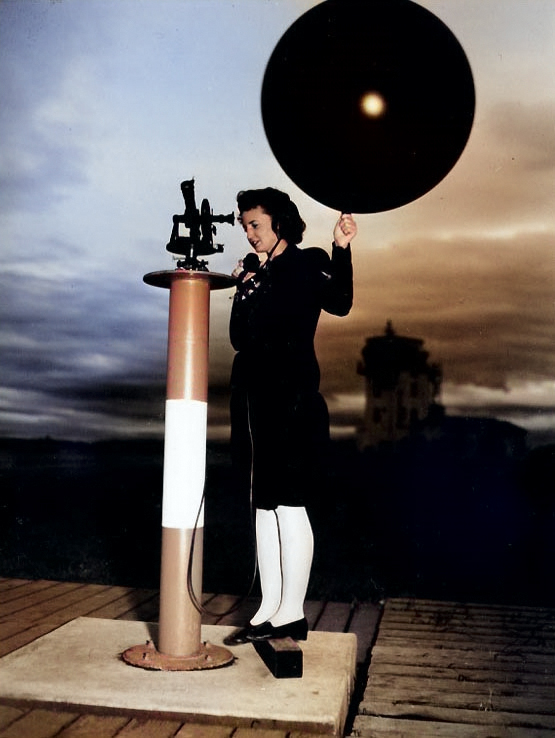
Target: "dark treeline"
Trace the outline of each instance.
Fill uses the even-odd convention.
[[[396,445],[359,453],[353,441],[333,442],[330,448],[328,469],[310,510],[315,533],[316,548],[309,597],[352,601],[403,595],[472,601],[555,605],[555,501],[552,490],[555,446],[545,446],[529,451],[516,439],[482,428],[478,434],[459,422],[456,428],[419,434]],[[156,588],[159,584],[163,443],[156,441],[122,441],[85,444],[57,440],[0,440],[0,576],[42,578]],[[207,454],[204,591],[244,594],[249,590],[254,564],[253,537],[248,495],[236,488],[227,444],[208,443]]]

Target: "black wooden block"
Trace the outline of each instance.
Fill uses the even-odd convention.
[[[258,654],[271,672],[275,678],[300,678],[303,674],[303,652],[296,642],[291,637],[279,639],[273,639],[262,641],[254,641],[253,643]]]

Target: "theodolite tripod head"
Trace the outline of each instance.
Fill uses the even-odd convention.
[[[177,267],[192,270],[208,271],[207,261],[198,259],[198,256],[204,256],[223,252],[223,244],[213,244],[213,237],[216,233],[215,223],[227,223],[234,225],[235,217],[233,212],[227,215],[214,215],[206,198],[202,200],[200,212],[197,208],[195,200],[194,179],[181,182],[181,189],[185,203],[185,212],[181,215],[174,215],[172,232],[166,249],[172,253],[184,258],[177,260]],[[190,232],[187,236],[180,235],[179,228],[180,223]]]

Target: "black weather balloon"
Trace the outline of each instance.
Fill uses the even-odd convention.
[[[462,47],[449,28],[433,14],[409,0],[327,0],[302,15],[280,39],[269,60],[263,80],[261,100],[263,122],[269,145],[284,171],[298,187],[319,202],[337,210],[358,213],[379,212],[399,207],[424,195],[447,175],[459,158],[467,142],[474,118],[475,93],[471,69]]]

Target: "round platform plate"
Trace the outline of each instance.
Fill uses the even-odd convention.
[[[166,288],[171,287],[172,282],[176,280],[188,280],[192,281],[197,280],[209,282],[211,290],[228,288],[232,287],[236,284],[236,280],[229,275],[211,272],[181,269],[176,269],[153,272],[144,275],[143,280],[148,285]]]
[[[475,92],[470,65],[460,44],[448,27],[433,14],[410,0],[326,0],[305,13],[285,32],[272,53],[265,71],[261,96],[262,117],[268,142],[281,167],[297,186],[320,203],[344,212],[365,213],[389,210],[415,200],[436,186],[454,166],[467,142],[472,127],[475,105]]]
[[[232,663],[234,659],[233,655],[228,649],[208,643],[202,643],[198,653],[191,656],[183,657],[167,655],[159,652],[151,641],[147,641],[146,643],[131,647],[122,653],[123,660],[130,665],[150,670],[167,671],[185,671],[202,670],[218,668]]]

